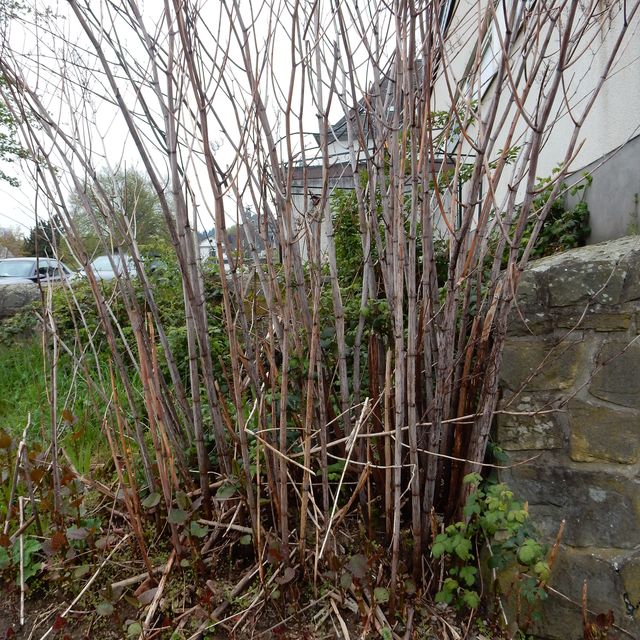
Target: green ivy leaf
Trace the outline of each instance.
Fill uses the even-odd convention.
[[[390,628],[386,627],[384,627],[381,631],[380,629],[380,634],[382,638],[382,640],[392,640],[392,633]]]
[[[416,593],[417,592],[417,588],[415,583],[413,579],[410,578],[404,581],[404,587],[405,591],[408,595],[412,595]]]
[[[378,587],[374,589],[374,600],[378,603],[382,604],[389,601],[390,594],[388,589],[383,587]]]
[[[480,602],[480,597],[475,591],[465,590],[462,596],[462,600],[470,609],[475,609],[479,606]]]
[[[96,610],[97,615],[103,617],[107,617],[113,614],[114,608],[112,604],[108,602],[104,601],[97,605]]]
[[[482,478],[480,474],[476,472],[468,474],[463,478],[463,483],[465,484],[478,485],[482,480]]]
[[[187,512],[181,509],[173,509],[168,512],[167,521],[172,524],[184,524],[188,518]]]
[[[180,509],[187,511],[190,507],[190,503],[188,497],[184,491],[176,491],[176,501]]]
[[[443,586],[443,590],[450,592],[454,592],[459,586],[459,585],[458,581],[452,578],[446,578],[444,581]]]
[[[368,563],[366,557],[362,554],[357,554],[352,556],[347,564],[347,568],[350,572],[355,578],[362,579],[366,576],[368,569]]]
[[[32,556],[41,550],[42,548],[41,544],[33,538],[29,537],[23,542],[23,555],[25,568],[32,564]],[[13,545],[12,552],[13,564],[18,565],[20,561],[20,549],[19,540],[16,540]]]
[[[461,560],[466,561],[472,558],[471,550],[472,546],[471,541],[465,538],[461,538],[457,543],[455,549],[456,554]]]
[[[2,547],[0,547],[0,570],[4,570],[6,568],[10,565],[10,559],[9,554],[8,554],[6,549]]]
[[[66,536],[68,540],[77,540],[75,541],[83,540],[87,538],[89,533],[87,529],[83,527],[79,527],[71,526],[66,531]]]
[[[142,506],[146,509],[150,509],[158,505],[161,499],[161,494],[158,492],[152,492],[141,502]]]
[[[237,486],[232,483],[227,483],[218,488],[215,498],[220,499],[227,499],[233,497],[237,492]]]
[[[521,564],[528,566],[537,561],[541,553],[541,546],[533,540],[529,539],[519,548],[517,556],[518,560]]]
[[[352,584],[352,578],[351,574],[347,573],[343,573],[340,579],[340,584],[341,588],[346,590],[350,588]]]
[[[453,595],[451,592],[442,590],[436,593],[435,600],[436,603],[440,603],[450,604],[453,599]]]
[[[81,578],[89,573],[91,569],[90,565],[85,564],[79,566],[75,568],[73,574],[74,578],[78,579]]]
[[[546,582],[550,576],[550,568],[548,562],[540,561],[535,564],[534,568],[534,572],[538,575],[539,579]]]
[[[197,521],[191,521],[190,526],[190,535],[191,535],[197,538],[201,538],[207,535],[209,531],[209,527],[200,525]]]
[[[478,570],[474,567],[466,565],[462,567],[459,572],[460,579],[464,581],[467,586],[472,586],[475,582],[475,578]]]

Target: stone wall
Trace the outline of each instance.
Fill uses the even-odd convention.
[[[521,280],[502,367],[502,412],[497,419],[497,439],[512,463],[532,459],[502,474],[518,497],[527,500],[533,521],[549,541],[554,539],[562,519],[567,520],[562,546],[550,585],[575,603],[552,594],[544,606],[539,632],[542,637],[566,640],[582,638],[580,603],[584,579],[588,581],[588,607],[596,613],[614,610],[616,624],[640,638],[640,236],[635,236],[579,249],[535,262]]]
[[[40,288],[35,284],[31,283],[9,284],[9,285],[0,283],[0,319],[7,318],[15,314],[29,304],[40,298]]]

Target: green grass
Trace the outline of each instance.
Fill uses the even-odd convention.
[[[13,436],[20,436],[26,424],[30,412],[32,428],[45,422],[50,416],[46,388],[46,381],[43,365],[42,347],[37,339],[27,341],[17,341],[11,346],[0,345],[0,426]]]
[[[29,340],[19,340],[10,345],[0,345],[0,427],[16,439],[20,437],[30,415],[32,419],[27,440],[41,443],[45,448],[50,441],[51,417],[47,380],[40,338],[35,337]],[[72,368],[69,359],[63,355],[58,362],[58,410],[59,416],[65,408],[75,417],[72,425],[59,421],[60,443],[80,473],[89,474],[91,463],[108,457],[108,449],[100,429],[100,413],[96,411],[86,384],[81,378],[72,376]]]

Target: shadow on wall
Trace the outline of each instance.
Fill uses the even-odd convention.
[[[593,176],[593,183],[586,193],[586,200],[591,214],[590,218],[591,234],[588,243],[593,244],[630,235],[640,234],[640,161],[640,134],[617,150],[613,151],[573,174],[566,182],[570,185],[583,177],[585,171]],[[567,200],[568,207],[575,205],[575,199],[568,195]]]

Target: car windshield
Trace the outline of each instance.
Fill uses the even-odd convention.
[[[117,270],[121,265],[122,257],[117,255],[111,257],[111,261],[109,256],[100,256],[95,259],[91,264],[92,268],[97,271],[112,271],[113,269],[111,262],[112,259],[115,266]]]
[[[31,276],[33,272],[33,261],[29,260],[0,260],[0,277],[22,277],[26,278]]]

